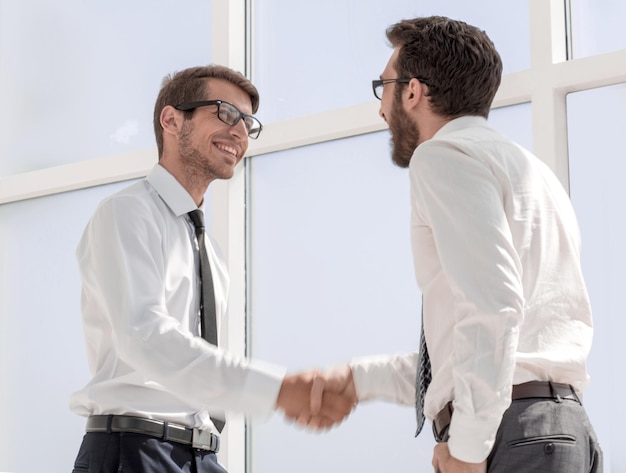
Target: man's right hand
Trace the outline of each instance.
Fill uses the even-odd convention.
[[[358,401],[351,368],[346,364],[337,366],[329,369],[322,374],[319,374],[314,378],[311,393],[311,401],[310,408],[312,416],[306,424],[309,428],[316,429],[324,429],[325,426],[322,420],[326,404],[337,397],[341,398],[346,404],[351,406],[350,411],[346,413],[346,417],[353,410]]]
[[[323,376],[316,371],[312,371],[285,376],[276,403],[277,408],[283,411],[286,417],[296,421],[300,424],[314,429],[321,430],[327,429],[343,421],[353,409],[356,403],[356,392],[345,384],[353,384],[350,370],[347,366],[350,376],[350,383],[342,378],[346,372],[328,377],[326,372]]]

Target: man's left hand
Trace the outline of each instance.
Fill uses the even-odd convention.
[[[433,456],[432,463],[435,473],[486,473],[487,469],[487,464],[486,460],[480,463],[471,463],[463,462],[455,458],[450,454],[447,443],[440,443],[435,446]]]

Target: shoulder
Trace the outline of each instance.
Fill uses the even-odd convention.
[[[93,236],[97,234],[111,238],[116,234],[123,234],[126,238],[135,236],[140,238],[146,235],[155,233],[155,229],[163,227],[166,216],[167,208],[160,200],[157,193],[146,180],[141,180],[104,199],[98,206],[88,224],[86,231]]]

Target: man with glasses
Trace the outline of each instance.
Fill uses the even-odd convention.
[[[154,108],[154,125],[159,159],[146,178],[102,201],[87,226],[76,251],[82,280],[82,310],[89,365],[94,378],[71,398],[71,410],[87,418],[86,432],[74,466],[74,472],[154,472],[165,473],[225,471],[216,461],[225,410],[261,417],[279,408],[289,419],[308,418],[315,373],[285,375],[285,369],[258,361],[239,358],[225,351],[218,341],[218,327],[225,314],[229,284],[226,266],[204,231],[204,196],[211,181],[231,178],[248,147],[248,138],[257,139],[263,125],[252,115],[258,108],[260,98],[255,87],[241,74],[219,65],[190,68],[165,78]],[[326,393],[319,426],[326,427],[342,419],[352,409],[355,399]]]
[[[487,117],[501,79],[502,62],[487,34],[465,23],[439,16],[401,21],[386,31],[394,50],[380,78],[372,82],[374,94],[381,101],[380,114],[390,126],[393,162],[409,171],[411,191],[411,235],[416,278],[423,295],[423,342],[416,353],[360,359],[326,373],[326,388],[358,395],[358,400],[381,399],[417,406],[418,434],[425,416],[431,421],[437,443],[431,465],[440,473],[514,473],[521,472],[581,473],[602,472],[602,453],[581,402],[581,393],[588,384],[586,364],[593,333],[590,305],[580,264],[580,237],[577,221],[567,193],[552,171],[534,155],[487,126]]]

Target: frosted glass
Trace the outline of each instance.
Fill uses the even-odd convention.
[[[401,19],[419,16],[442,15],[460,19],[486,30],[503,58],[505,73],[527,69],[530,65],[528,0],[479,0],[472,2],[461,0],[442,0],[435,2],[408,0],[365,0],[357,2],[350,0],[320,0],[313,2],[296,2],[289,0],[256,0],[254,12],[254,46],[253,77],[261,95],[261,107],[258,115],[263,124],[372,101],[371,80],[379,77],[392,52],[387,43],[384,29]]]
[[[574,58],[578,58],[615,51],[626,48],[626,36],[623,31],[626,20],[626,2],[622,0],[570,0],[571,6],[572,36],[572,48]]]
[[[126,182],[9,204],[0,205],[0,260],[3,264],[0,281],[0,390],[0,472],[34,473],[71,471],[84,431],[85,419],[70,412],[68,405],[70,394],[84,385],[90,378],[87,363],[80,314],[80,281],[74,252],[84,228],[100,200],[131,182]]]
[[[191,66],[207,64],[211,58],[211,24],[212,2],[203,0],[132,2],[117,0],[102,2],[71,0],[52,2],[40,0],[0,0],[0,100],[6,113],[0,114],[0,177],[105,156],[129,152],[156,146],[152,126],[153,106],[163,78],[166,74]]]
[[[418,347],[421,297],[414,279],[409,236],[409,192],[407,171],[393,166],[389,156],[389,132],[385,131],[252,158],[250,162],[250,298],[248,305],[252,331],[251,347],[253,356],[286,365],[291,371],[326,366],[358,356],[411,351]],[[316,435],[288,426],[279,415],[266,424],[252,424],[252,473],[301,472],[413,472],[429,465],[434,442],[428,428],[414,440],[415,419],[413,409],[379,402],[363,403],[344,424],[325,435]],[[493,111],[492,125],[512,138],[527,141],[530,126],[529,105],[522,105]]]
[[[614,408],[622,402],[622,394],[626,388],[622,361],[626,321],[623,316],[624,270],[626,266],[626,224],[623,217],[626,211],[623,180],[626,173],[626,155],[623,144],[623,114],[619,104],[626,103],[626,84],[569,94],[567,102],[570,163],[570,181],[571,197],[579,219],[583,242],[582,263],[594,314],[594,343],[589,361],[591,383],[585,394],[585,402],[605,453],[605,472],[626,472],[626,458],[622,453],[621,439],[626,418],[625,410]]]

